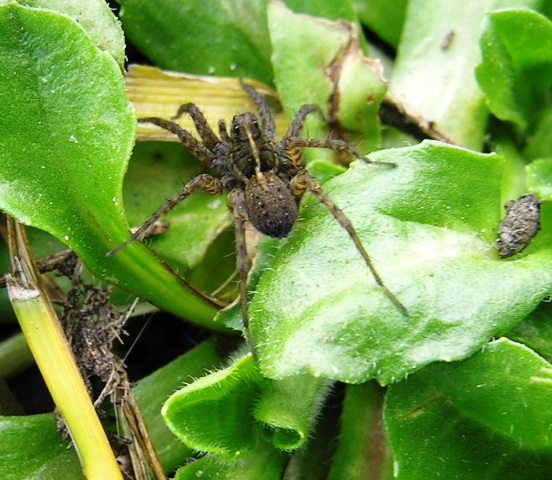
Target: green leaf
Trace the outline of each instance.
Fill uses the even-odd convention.
[[[534,161],[526,167],[527,177],[527,183],[528,187],[532,192],[536,193],[541,200],[552,200],[552,158],[547,159],[540,159]]]
[[[173,394],[164,405],[162,413],[170,429],[183,443],[196,450],[217,454],[226,462],[231,462],[254,453],[260,442],[268,441],[279,450],[295,450],[306,442],[314,419],[321,406],[329,387],[328,382],[305,376],[289,378],[283,381],[271,381],[261,376],[250,355],[246,355],[229,367],[200,378]]]
[[[232,343],[216,338],[211,338],[171,362],[147,377],[141,379],[133,389],[134,393],[141,408],[151,439],[166,472],[172,471],[194,456],[194,452],[176,438],[168,428],[161,415],[161,409],[168,396],[176,391],[185,382],[189,382],[217,368],[221,368],[232,347]]]
[[[56,478],[84,479],[78,458],[73,448],[68,448],[67,442],[60,443],[60,434],[57,430],[55,418],[53,414],[40,415],[12,417],[0,417],[0,474],[4,480],[20,480],[30,478],[38,480],[50,480]]]
[[[384,394],[385,390],[374,382],[369,382],[359,385],[347,385],[342,413],[340,419],[340,429],[337,450],[333,459],[329,480],[354,479],[376,478],[380,480],[391,480],[393,476],[393,455],[387,441],[383,427],[382,415]]]
[[[266,380],[258,372],[249,356],[245,356],[230,367],[200,378],[171,395],[162,408],[162,414],[169,428],[183,443],[196,450],[218,454],[227,461],[232,461],[254,451],[259,440],[259,429],[254,427],[254,421],[250,412]]]
[[[308,163],[307,168],[308,170],[317,180],[321,184],[336,176],[345,172],[346,170],[344,167],[334,164],[322,161],[314,160]]]
[[[272,83],[272,67],[270,61],[271,48],[266,23],[266,1],[247,0],[238,3],[226,0],[214,3],[202,1],[158,0],[123,0],[120,16],[127,37],[153,61],[160,67],[190,73],[223,76],[250,77],[264,82],[268,84]]]
[[[499,259],[492,245],[502,208],[500,201],[501,158],[495,155],[485,155],[435,142],[424,142],[419,146],[381,151],[371,156],[371,160],[397,163],[397,169],[354,162],[348,171],[324,185],[324,189],[351,220],[386,285],[408,309],[410,315],[404,316],[377,285],[346,233],[322,206],[311,201],[301,212],[302,224],[296,228],[270,268],[262,275],[250,308],[250,325],[262,372],[271,379],[308,372],[318,377],[357,383],[373,378],[384,384],[397,380],[433,361],[465,358],[494,336],[509,329],[524,318],[544,298],[552,292],[551,208],[542,206],[542,229],[524,252],[505,261]]]
[[[281,450],[294,450],[305,444],[330,386],[329,382],[322,381],[305,376],[289,377],[283,381],[272,381],[267,384],[254,409],[253,413],[255,420],[265,426],[264,436],[269,439],[274,446]]]
[[[525,130],[534,122],[543,106],[549,103],[547,100],[550,86],[552,82],[552,23],[545,17],[531,10],[512,9],[486,14],[481,39],[482,62],[476,69],[477,80],[486,96],[487,104],[494,115],[500,119],[514,122],[520,129]]]
[[[353,5],[361,22],[364,24],[381,38],[395,48],[399,45],[400,38],[406,14],[407,0],[395,0],[393,3],[386,0],[353,0]]]
[[[526,170],[527,163],[526,160],[520,151],[511,129],[506,124],[502,124],[493,131],[491,150],[501,156],[504,160],[504,165],[502,177],[502,188],[501,203],[505,205],[508,201],[519,198],[523,194],[527,193],[528,188]]]
[[[533,160],[543,158],[552,158],[552,140],[549,133],[552,128],[552,107],[548,106],[539,116],[532,119],[532,122],[537,121],[536,127],[534,128],[534,132],[531,136],[527,138],[527,145],[523,152],[526,159]]]
[[[398,57],[393,69],[389,93],[406,104],[427,121],[432,122],[458,144],[477,150],[481,149],[486,131],[488,114],[483,95],[475,79],[474,69],[480,62],[481,55],[478,41],[483,17],[489,10],[510,7],[532,7],[538,2],[534,0],[468,0],[461,2],[453,2],[445,0],[411,0],[408,4],[407,15],[398,51]]]
[[[523,344],[534,350],[540,355],[548,359],[552,359],[552,321],[552,305],[548,302],[543,302],[538,308],[533,311],[530,315],[508,332],[505,335],[512,340]]]
[[[124,184],[124,193],[126,212],[130,225],[139,225],[149,217],[166,199],[171,197],[183,187],[192,178],[205,171],[201,163],[185,150],[179,143],[140,142],[135,146]],[[154,250],[177,271],[185,276],[192,269],[196,268],[205,256],[207,251],[221,232],[233,225],[226,203],[226,197],[221,195],[213,196],[201,190],[188,198],[180,207],[173,210],[163,217],[170,225],[168,231],[159,236],[147,240]],[[224,251],[219,257],[225,257],[235,249],[229,244],[230,252]],[[232,258],[232,269],[236,268]]]
[[[350,32],[343,26],[323,19],[301,14],[296,14],[281,3],[271,2],[268,8],[268,16],[270,36],[273,48],[273,60],[275,72],[275,80],[277,84],[281,102],[288,119],[292,118],[302,105],[306,103],[313,103],[321,105],[322,109],[327,113],[327,105],[333,90],[332,80],[327,73],[327,69],[338,57],[342,49],[349,42]],[[301,76],[296,75],[298,71],[302,72]],[[319,119],[320,126],[325,124]],[[307,44],[312,48],[304,48]]]
[[[303,104],[319,104],[324,112],[348,131],[359,133],[365,150],[373,150],[379,142],[380,134],[379,121],[377,113],[387,88],[379,62],[364,57],[360,43],[358,28],[354,23],[332,22],[325,19],[294,13],[281,3],[274,2],[269,4],[268,13],[270,35],[272,41],[275,78],[282,104],[287,117],[291,120]],[[325,121],[313,115],[306,123],[305,131],[318,133],[326,129]],[[297,76],[299,70],[302,74]]]
[[[227,463],[219,457],[215,455],[207,455],[186,465],[178,470],[174,480],[195,480],[198,478],[215,478],[218,480],[257,480],[262,478],[264,480],[280,480],[282,472],[285,468],[287,457],[285,453],[274,450],[272,446],[265,442],[261,442],[257,447],[254,455],[251,455],[237,462]]]
[[[105,50],[111,54],[122,70],[124,69],[125,57],[125,46],[124,35],[120,24],[107,4],[104,0],[65,0],[61,2],[58,0],[18,0],[20,4],[31,7],[41,9],[46,9],[69,16],[84,28],[95,44],[101,50]]]
[[[319,17],[323,17],[332,20],[356,21],[356,16],[351,4],[350,0],[343,0],[339,2],[336,2],[332,0],[312,0],[308,2],[305,2],[301,0],[285,0],[285,5],[291,10],[295,12]]]
[[[379,109],[387,90],[387,82],[383,75],[383,70],[379,61],[363,57],[358,50],[344,59],[340,77],[337,83],[337,94],[340,99],[335,114],[341,126],[349,132],[358,133],[357,140],[362,142],[363,151],[371,151],[378,148],[381,140],[381,127],[378,115]]]
[[[0,82],[3,86],[0,119],[3,133],[0,154],[0,207],[23,223],[48,231],[76,251],[94,274],[127,289],[167,310],[219,330],[224,327],[211,322],[216,309],[179,279],[145,247],[136,242],[109,259],[105,253],[128,238],[128,229],[122,206],[122,181],[134,140],[135,122],[131,106],[126,97],[120,69],[110,55],[97,49],[83,29],[68,17],[47,10],[33,9],[13,3],[0,8]]]
[[[550,427],[552,423],[552,411],[549,407],[552,384],[550,376],[550,364],[526,347],[503,338],[488,344],[478,353],[463,362],[433,365],[389,389],[385,405],[386,428],[395,456],[396,478],[454,478],[462,471],[462,479],[526,479],[529,471],[532,478],[550,478],[552,474],[552,451],[550,441]]]

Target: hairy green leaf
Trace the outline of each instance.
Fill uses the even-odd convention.
[[[194,449],[220,455],[228,462],[253,452],[259,440],[259,429],[255,428],[251,410],[267,380],[262,378],[253,364],[250,356],[245,356],[230,367],[200,378],[173,394],[163,406],[162,413],[171,431],[184,443]]]
[[[257,480],[262,478],[264,480],[281,480],[281,476],[286,464],[286,454],[275,450],[271,445],[265,442],[260,442],[255,451],[255,455],[251,455],[237,462],[226,462],[216,455],[206,455],[201,458],[189,463],[178,470],[174,480],[195,480],[198,478],[215,478],[218,480]]]
[[[262,438],[279,450],[295,450],[306,442],[316,414],[319,410],[329,386],[328,382],[306,376],[293,377],[282,381],[271,381],[261,376],[249,355],[238,360],[229,367],[200,378],[173,394],[164,405],[162,412],[168,426],[179,439],[193,449],[216,454],[228,462],[252,455]]]
[[[311,203],[301,211],[301,227],[295,230],[271,266],[262,276],[250,307],[251,330],[263,374],[275,379],[307,372],[321,377],[355,383],[375,378],[383,384],[399,379],[433,361],[466,358],[493,336],[506,331],[524,318],[541,300],[552,292],[552,262],[550,209],[543,205],[542,229],[523,253],[508,260],[499,259],[493,246],[501,212],[500,189],[501,158],[495,155],[485,155],[435,142],[424,142],[419,146],[381,151],[371,156],[374,161],[396,162],[397,168],[381,167],[355,162],[348,171],[325,184],[324,189],[351,220],[386,285],[408,309],[409,315],[402,314],[377,285],[347,234],[321,205]]]

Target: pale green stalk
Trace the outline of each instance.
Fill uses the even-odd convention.
[[[10,218],[8,222],[11,260],[14,273],[8,284],[8,290],[11,301],[22,330],[53,399],[66,424],[80,459],[84,474],[88,480],[115,480],[123,478],[102,426],[89,396],[88,392],[49,298],[42,289],[40,279],[29,252],[26,235],[23,227]]]

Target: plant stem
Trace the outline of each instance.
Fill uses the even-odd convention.
[[[42,289],[39,275],[29,252],[26,234],[23,227],[10,217],[8,221],[10,252],[14,274],[8,283],[8,290],[12,305],[28,344],[56,405],[66,424],[80,459],[84,474],[88,480],[122,479],[121,473],[106,436],[90,398],[88,392],[49,298]]]

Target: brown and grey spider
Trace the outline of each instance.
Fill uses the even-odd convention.
[[[310,191],[328,210],[349,235],[377,283],[392,302],[401,312],[407,315],[407,310],[394,294],[385,286],[347,216],[332,201],[305,167],[301,147],[332,149],[337,152],[345,152],[368,163],[373,163],[344,141],[339,139],[325,139],[303,138],[299,135],[307,116],[315,112],[324,118],[322,111],[317,105],[303,105],[295,116],[288,129],[279,142],[275,141],[275,126],[273,116],[263,97],[252,87],[240,81],[242,87],[256,105],[259,114],[246,113],[234,115],[229,132],[224,119],[218,122],[218,136],[208,124],[203,114],[194,103],[183,104],[178,110],[175,119],[187,113],[192,119],[200,136],[201,141],[174,122],[155,117],[141,118],[139,122],[154,124],[177,135],[185,147],[217,175],[200,174],[187,183],[178,193],[168,200],[135,231],[128,240],[108,253],[112,255],[133,241],[143,239],[154,222],[200,188],[211,194],[221,194],[228,191],[227,204],[235,219],[237,264],[243,321],[246,338],[254,354],[247,309],[247,276],[249,268],[245,240],[245,224],[248,220],[261,233],[277,238],[286,237],[297,220],[299,200],[305,191]],[[381,162],[377,165],[395,166]]]

